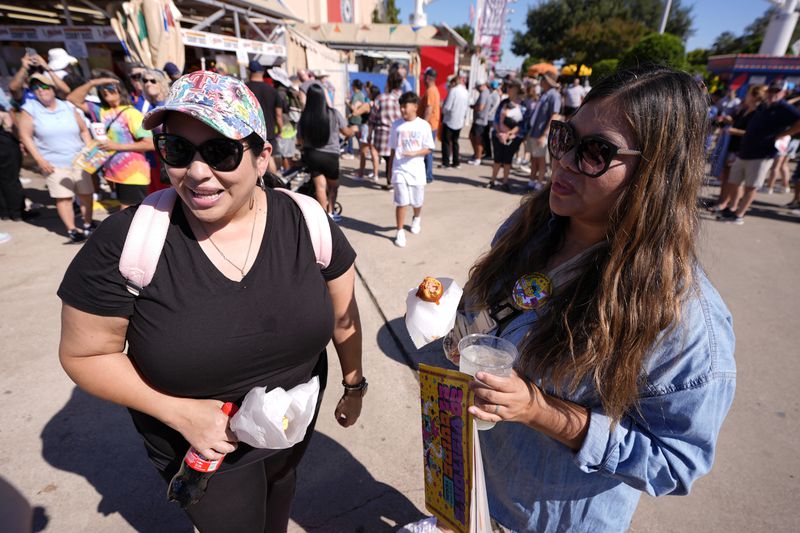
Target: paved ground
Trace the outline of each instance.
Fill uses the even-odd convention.
[[[333,420],[334,393],[326,397],[318,430],[301,471],[290,531],[387,531],[424,516],[417,382],[410,365],[422,361],[437,363],[442,360],[436,350],[414,351],[402,325],[405,295],[424,275],[449,276],[463,282],[470,265],[486,247],[494,230],[523,196],[481,189],[490,168],[465,166],[460,170],[437,171],[437,180],[428,188],[421,236],[409,235],[406,250],[394,247],[392,195],[369,183],[344,180],[341,196],[345,219],[341,224],[358,253],[358,299],[363,320],[365,371],[371,386],[358,427],[343,431]],[[58,532],[192,531],[181,512],[165,502],[165,486],[150,468],[124,409],[94,399],[76,389],[59,367],[57,356],[59,302],[54,294],[67,264],[78,249],[60,234],[54,208],[51,204],[34,224],[0,222],[0,231],[11,232],[14,241],[0,246],[0,347],[0,394],[5,402],[0,417],[0,477],[15,486],[35,509],[35,529]],[[634,532],[736,531],[767,532],[792,530],[800,473],[795,444],[800,440],[800,404],[794,391],[800,372],[800,331],[794,329],[800,301],[797,267],[800,262],[800,218],[776,207],[790,198],[764,195],[743,227],[704,222],[701,252],[706,268],[734,315],[737,338],[738,390],[734,406],[720,436],[716,464],[711,474],[697,482],[690,497],[643,498],[631,527]],[[34,179],[27,187],[31,196],[44,202],[43,180],[29,174]],[[340,372],[333,358],[330,375],[331,391],[337,391]]]

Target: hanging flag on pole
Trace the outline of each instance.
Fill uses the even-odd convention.
[[[469,20],[471,25],[474,24],[475,14],[475,7],[473,3],[471,1],[469,8]]]
[[[389,27],[389,31],[390,35],[394,33],[397,29],[398,26],[394,25]]]

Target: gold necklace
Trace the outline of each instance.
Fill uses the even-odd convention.
[[[256,225],[258,208],[255,210],[249,243],[246,256],[243,266],[239,267],[225,255],[222,251],[213,241],[210,234],[206,229],[202,222],[200,220],[200,224],[203,230],[206,234],[207,238],[212,245],[222,258],[239,271],[242,279],[246,276],[244,271],[247,266],[253,242],[254,232]],[[258,201],[256,198],[256,208]]]

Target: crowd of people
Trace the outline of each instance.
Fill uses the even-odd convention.
[[[714,128],[709,133],[706,143],[712,168],[710,174],[719,178],[720,194],[718,199],[707,206],[708,210],[716,215],[717,220],[738,225],[744,224],[745,217],[758,192],[769,194],[791,194],[789,162],[796,157],[800,141],[800,95],[794,94],[787,99],[787,95],[796,88],[778,77],[768,85],[752,85],[747,88],[744,100],[739,99],[735,90],[731,89],[726,93],[719,92],[713,95],[709,113]],[[795,182],[795,190],[792,200],[783,206],[793,211],[800,210],[800,189],[797,185],[797,180],[800,176],[800,165],[798,165],[791,180]],[[782,184],[775,185],[779,178]]]

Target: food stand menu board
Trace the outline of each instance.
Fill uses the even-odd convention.
[[[472,478],[472,419],[467,410],[471,400],[471,392],[468,387],[470,377],[457,371],[443,369],[421,364],[419,370],[420,378],[426,507],[437,519],[440,524],[458,532],[465,533],[469,531]]]

